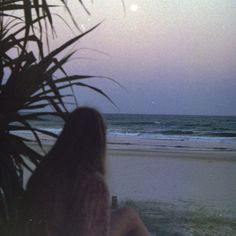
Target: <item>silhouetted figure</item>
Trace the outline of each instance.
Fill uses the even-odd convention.
[[[27,187],[25,199],[24,222],[24,236],[122,236],[131,235],[144,236],[149,235],[145,227],[134,210],[127,208],[123,208],[112,212],[110,205],[110,199],[108,189],[104,179],[105,173],[105,161],[106,137],[105,126],[102,117],[99,112],[91,108],[82,107],[77,109],[71,113],[66,121],[64,128],[57,141],[49,153],[47,154],[29,180]]]

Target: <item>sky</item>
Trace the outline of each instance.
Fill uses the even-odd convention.
[[[91,91],[80,88],[75,89],[76,95],[80,105],[94,106],[102,112],[113,113],[174,114],[205,115],[236,115],[236,14],[236,0],[125,0],[125,11],[122,6],[122,2],[118,0],[102,0],[84,1],[91,14],[87,15],[75,1],[71,0],[68,4],[83,32],[101,21],[103,23],[73,47],[78,51],[67,67],[68,71],[72,74],[85,74],[106,76],[115,79],[121,86],[107,79],[98,79],[88,80],[88,83],[102,89],[116,103],[117,108],[103,97]],[[58,20],[58,39],[65,40],[73,36],[69,28],[63,24],[61,20]],[[69,20],[63,9],[59,14]]]

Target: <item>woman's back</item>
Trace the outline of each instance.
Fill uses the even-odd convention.
[[[104,180],[105,172],[105,159],[106,137],[105,126],[101,114],[94,109],[83,107],[85,108],[79,108],[70,114],[62,131],[56,143],[51,150],[42,161],[33,174],[28,183],[24,200],[22,207],[22,214],[21,218],[23,221],[20,227],[23,227],[22,236],[125,236],[129,235],[144,236],[148,235],[148,232],[136,213],[132,210],[119,210],[111,214],[111,210],[109,204],[109,194]]]
[[[109,200],[109,196],[107,188],[102,176],[100,174],[86,171],[80,170],[75,174],[67,171],[63,169],[52,172],[44,166],[43,173],[39,169],[32,177],[29,183],[26,194],[26,213],[26,229],[30,236],[58,236],[99,235],[103,236],[108,235],[108,230],[110,215]]]

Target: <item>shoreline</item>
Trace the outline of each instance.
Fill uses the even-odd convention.
[[[113,137],[108,139],[107,152],[109,154],[115,155],[119,153],[130,155],[143,156],[148,153],[147,157],[164,158],[169,158],[192,159],[204,160],[208,161],[210,160],[221,161],[236,161],[236,145],[231,143],[210,142],[202,141],[195,142],[191,141],[161,140],[153,140],[133,138],[121,138]]]
[[[160,158],[165,157],[178,158],[209,159],[221,160],[236,161],[236,143],[232,142],[227,143],[223,142],[215,141],[217,142],[209,141],[205,141],[179,140],[150,139],[139,138],[133,137],[127,137],[107,137],[107,153],[113,153],[120,152],[130,154],[134,153],[138,156],[144,154],[142,153],[148,152],[152,156],[156,156]],[[56,139],[40,134],[39,137],[40,137],[46,153],[48,152],[54,143]],[[28,144],[33,147],[38,151],[40,151],[40,149],[35,141]],[[34,140],[33,136],[29,136],[30,139]]]

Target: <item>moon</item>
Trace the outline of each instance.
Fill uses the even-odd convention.
[[[131,4],[130,6],[130,10],[134,12],[136,12],[139,8],[137,4]]]

